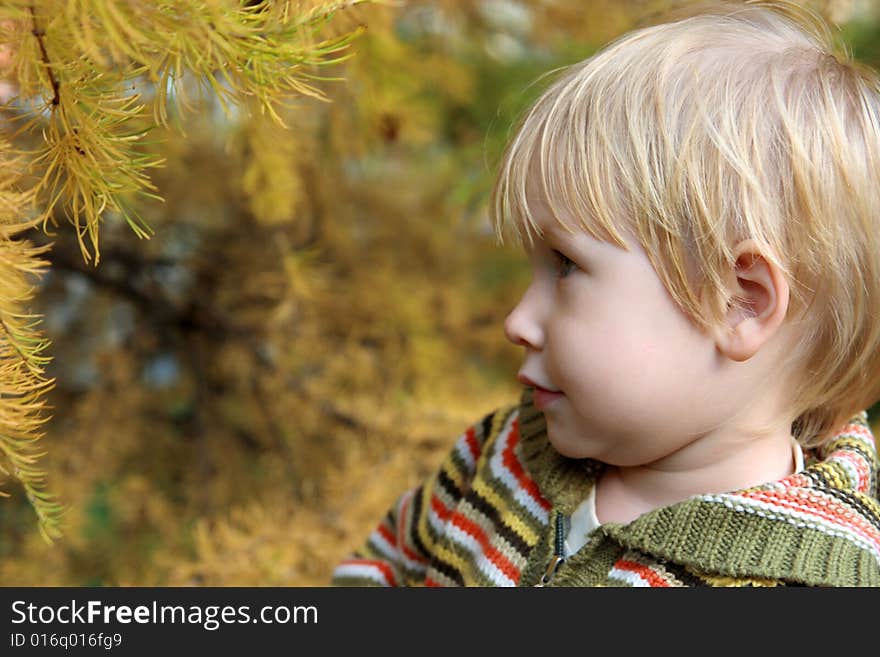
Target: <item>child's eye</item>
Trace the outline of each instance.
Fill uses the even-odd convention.
[[[554,248],[553,253],[557,260],[558,264],[557,274],[559,278],[563,278],[569,275],[577,266],[572,260]]]

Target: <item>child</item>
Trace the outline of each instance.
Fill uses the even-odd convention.
[[[506,336],[526,352],[518,379],[526,386],[520,404],[491,413],[464,432],[435,477],[401,497],[360,551],[335,569],[335,584],[528,586],[533,585],[880,585],[880,511],[876,450],[864,410],[880,397],[880,88],[877,77],[836,52],[821,20],[792,4],[719,3],[686,17],[632,32],[564,73],[530,109],[505,154],[492,200],[499,232],[513,224],[531,262],[533,281],[505,322]]]

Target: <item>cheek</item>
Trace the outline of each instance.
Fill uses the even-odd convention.
[[[607,386],[631,377],[638,364],[648,358],[647,354],[657,349],[652,343],[637,343],[633,341],[633,336],[611,323],[582,319],[558,323],[551,331],[548,347],[551,351],[549,365],[553,369],[554,381],[571,392],[579,391],[583,394],[599,395]]]
[[[707,343],[696,330],[684,324],[675,316],[660,317],[634,312],[623,318],[614,317],[615,321],[582,318],[558,323],[552,330],[547,346],[552,349],[551,366],[555,371],[550,373],[558,385],[580,394],[608,398],[621,390],[644,398],[666,397],[673,382],[686,383],[681,379],[692,379],[705,373],[702,368]]]

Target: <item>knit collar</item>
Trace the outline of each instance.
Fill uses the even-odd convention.
[[[873,436],[864,410],[843,427],[830,442],[809,459],[805,469],[786,478],[757,487],[720,494],[699,495],[673,505],[657,508],[627,524],[607,523],[598,530],[625,547],[683,565],[700,572],[740,578],[783,579],[811,585],[831,586],[880,585],[880,503],[878,499],[878,460]],[[593,486],[604,465],[590,459],[570,459],[559,454],[548,441],[543,413],[534,408],[532,388],[525,388],[519,407],[520,450],[527,468],[543,494],[556,510],[569,516]]]

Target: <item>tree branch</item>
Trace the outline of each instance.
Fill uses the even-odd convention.
[[[29,8],[33,23],[32,35],[37,39],[40,48],[42,59],[46,69],[54,95],[50,104],[54,107],[60,103],[60,82],[55,78],[45,45],[43,38],[46,32],[38,27],[35,10],[33,4]]]

